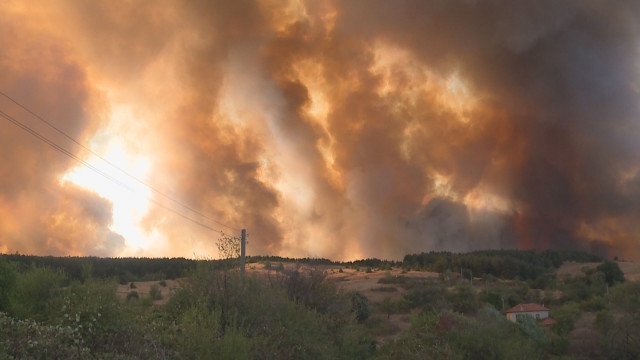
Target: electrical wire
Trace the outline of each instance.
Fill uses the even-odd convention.
[[[2,91],[0,89],[0,94],[7,99],[57,132],[83,149],[87,151],[123,174],[139,183],[157,194],[167,199],[175,204],[196,214],[207,220],[229,229],[238,231],[242,230],[227,225],[208,216],[196,209],[177,200],[168,194],[153,187],[151,185],[119,167],[95,152],[42,117]],[[86,166],[99,173],[107,178],[132,191],[128,186],[112,178],[98,169],[72,154],[49,140],[38,134],[34,134],[35,130],[29,129],[26,125],[16,123],[18,120],[11,120],[7,119],[23,129],[41,140],[46,142],[54,148],[79,161]],[[148,198],[147,199],[159,205],[158,201]],[[3,112],[3,117],[9,116]]]
[[[140,196],[162,208],[163,208],[181,217],[209,230],[219,233],[223,235],[226,234],[222,231],[214,228],[190,217],[149,197],[136,193],[133,189],[122,182],[84,160],[80,158],[61,146],[36,131],[3,111],[0,109],[0,116],[36,138],[52,147],[52,148],[77,161],[91,170],[120,186]],[[217,222],[204,216],[205,219]]]

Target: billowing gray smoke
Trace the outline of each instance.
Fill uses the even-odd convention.
[[[640,201],[639,42],[640,4],[634,1],[525,0],[381,1],[290,2],[241,0],[223,1],[160,2],[154,7],[66,1],[43,6],[36,18],[49,20],[10,25],[16,29],[47,30],[64,46],[55,59],[73,59],[74,66],[87,71],[86,92],[97,98],[106,92],[111,106],[126,104],[136,113],[135,135],[119,134],[154,160],[150,182],[234,228],[246,227],[252,236],[249,252],[345,259],[368,257],[398,258],[407,253],[434,250],[464,251],[489,248],[568,248],[633,258],[640,256],[636,249]],[[193,246],[214,248],[212,234],[205,229],[194,229],[157,207],[147,214],[143,227],[166,235],[168,255],[190,255]],[[99,115],[73,113],[80,134],[90,134]],[[65,172],[68,163],[42,173],[53,175]],[[14,185],[20,187],[34,172],[25,173]],[[0,61],[17,63],[17,58],[2,54]],[[6,5],[3,17],[18,16]],[[55,62],[46,68],[59,69],[65,65]],[[12,44],[10,36],[1,41]]]

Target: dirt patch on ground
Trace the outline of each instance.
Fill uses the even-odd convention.
[[[561,275],[581,276],[584,274],[583,269],[592,269],[596,267],[601,264],[600,262],[582,263],[570,262],[566,262],[557,270],[557,274],[563,276]],[[618,261],[617,263],[620,268],[624,274],[626,280],[633,281],[640,280],[640,262]]]
[[[382,270],[370,272],[360,271],[352,269],[343,269],[343,272],[331,272],[328,278],[338,280],[339,287],[347,291],[358,291],[365,295],[371,303],[376,303],[388,298],[393,301],[400,300],[405,292],[405,290],[401,283],[402,277],[409,279],[438,279],[439,274],[430,272],[420,272],[414,271],[404,272],[400,269],[395,268],[391,270]]]
[[[583,269],[591,269],[596,267],[602,263],[597,262],[589,263],[565,262],[557,269],[557,274],[561,276],[565,275],[576,276],[580,276],[584,275]]]
[[[136,292],[140,298],[151,298],[151,292],[152,286],[156,285],[160,291],[161,297],[160,299],[153,300],[154,305],[162,305],[166,303],[176,289],[180,288],[182,281],[180,280],[164,280],[162,281],[141,281],[118,285],[116,292],[117,296],[122,299],[125,299],[129,293]]]
[[[632,281],[640,280],[640,262],[630,262],[624,261],[622,262],[618,262],[618,265],[625,275],[625,279]]]

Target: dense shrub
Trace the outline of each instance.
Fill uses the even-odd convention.
[[[0,258],[0,312],[9,310],[10,303],[9,294],[11,293],[17,277],[14,265],[10,263],[2,258]]]
[[[354,292],[351,299],[352,305],[352,311],[355,315],[356,320],[361,323],[365,321],[371,314],[371,310],[368,298],[359,292]]]
[[[476,317],[468,317],[455,313],[448,312],[434,313],[423,313],[416,318],[409,333],[397,339],[382,346],[376,358],[381,359],[424,359],[428,353],[429,358],[440,359],[545,359],[545,348],[536,342],[540,339],[541,333],[535,330],[530,334],[517,324],[507,321],[503,315],[490,308],[481,310]]]
[[[139,299],[139,295],[137,291],[133,290],[133,291],[128,292],[126,298],[128,301],[133,300],[137,300]]]
[[[28,270],[18,275],[15,281],[15,285],[9,295],[10,313],[20,319],[25,319],[30,317],[36,320],[46,320],[50,314],[49,309],[50,304],[55,303],[54,298],[59,295],[59,289],[65,279],[64,274],[59,271],[37,266],[31,266]]]
[[[150,288],[150,295],[152,300],[160,300],[163,298],[162,293],[159,286],[157,284],[153,284]]]

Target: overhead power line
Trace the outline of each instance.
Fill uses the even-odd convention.
[[[206,215],[200,211],[177,200],[166,193],[157,189],[101,156],[34,112],[0,90],[1,95],[66,138],[87,151],[123,174],[141,184],[147,188],[185,209],[197,214],[203,218],[226,228],[239,231],[240,229],[234,228],[212,218]],[[0,111],[0,116],[12,123],[41,141],[47,144],[56,150],[77,161],[91,170],[120,186],[135,193],[133,189],[126,184],[102,170],[82,159],[58,144],[1,110]],[[154,199],[144,195],[140,195],[154,204],[203,227],[216,232],[223,234],[223,232],[194,219],[170,207],[165,205]]]
[[[88,168],[100,175],[120,186],[135,193],[135,191],[125,184],[104,172],[60,146],[40,134],[36,131],[25,125],[19,121],[0,110],[0,117],[4,118],[33,136],[49,145],[56,150],[79,162]],[[143,195],[140,195],[154,204],[190,221],[195,223],[207,229],[223,234],[223,232],[187,216],[153,199]]]

